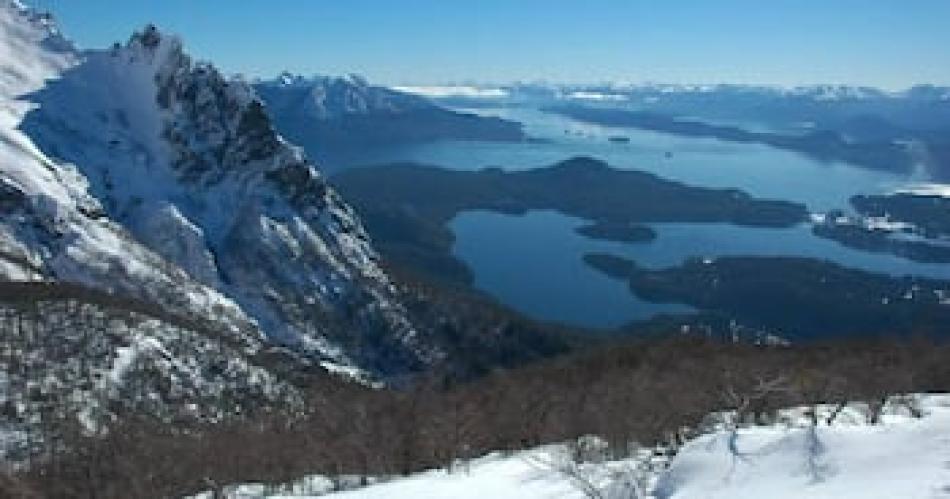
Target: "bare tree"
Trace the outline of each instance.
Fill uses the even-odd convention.
[[[544,452],[531,454],[524,458],[531,466],[544,472],[552,472],[566,480],[572,487],[589,499],[638,499],[647,497],[651,471],[643,462],[633,461],[621,461],[611,462],[609,445],[606,440],[595,436],[584,436],[568,443],[551,447]]]

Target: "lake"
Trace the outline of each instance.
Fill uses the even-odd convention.
[[[459,215],[450,225],[457,237],[454,254],[472,268],[476,286],[530,317],[595,328],[608,328],[659,314],[690,311],[685,305],[648,303],[634,296],[624,283],[609,278],[590,268],[580,259],[587,252],[604,252],[627,257],[646,267],[674,266],[690,256],[781,255],[824,258],[849,267],[897,275],[910,274],[950,279],[950,265],[916,263],[896,257],[853,250],[811,234],[808,225],[787,229],[746,228],[722,224],[653,224],[659,237],[650,243],[620,243],[590,240],[573,231],[585,221],[552,212],[532,212],[522,217],[483,212],[470,212]],[[729,143],[710,138],[689,138],[639,130],[611,128],[583,123],[528,107],[467,110],[522,122],[533,141],[517,143],[447,141],[362,151],[346,160],[350,166],[407,161],[465,170],[494,166],[509,170],[543,167],[574,156],[585,155],[605,160],[614,167],[647,170],[660,176],[693,185],[727,188],[738,187],[756,196],[803,202],[814,212],[848,208],[848,198],[857,193],[885,193],[931,180],[920,175],[904,176],[871,170],[838,162],[822,162],[797,153],[761,145]],[[629,142],[610,142],[609,137],[625,137]]]

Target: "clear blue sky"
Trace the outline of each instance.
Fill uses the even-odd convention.
[[[542,79],[567,82],[644,81],[702,83],[725,82],[782,84],[857,83],[896,88],[916,83],[950,84],[950,0],[450,0],[25,0],[33,5],[53,12],[68,35],[83,47],[101,47],[127,38],[131,31],[149,22],[182,35],[190,54],[213,61],[225,71],[265,77],[285,69],[305,74],[358,72],[377,82],[392,84],[472,81],[493,82]]]

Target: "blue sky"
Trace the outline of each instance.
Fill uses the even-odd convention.
[[[150,21],[183,37],[189,52],[228,71],[266,77],[285,69],[305,74],[358,72],[377,82],[392,84],[428,84],[469,81],[494,82],[541,79],[561,82],[642,81],[701,83],[727,82],[780,84],[843,83],[899,88],[916,83],[950,84],[950,0],[678,0],[296,0],[26,0],[33,5],[53,12],[68,35],[83,47],[101,47],[127,38],[132,30]]]

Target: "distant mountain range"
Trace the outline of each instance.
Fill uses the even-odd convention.
[[[382,146],[424,142],[444,139],[455,140],[519,141],[526,138],[520,124],[503,119],[453,111],[436,104],[424,97],[370,84],[359,76],[331,77],[322,76],[306,77],[285,73],[274,79],[259,81],[254,84],[255,91],[267,105],[268,113],[280,131],[290,140],[304,147],[309,155],[331,169],[340,166],[338,156],[347,151]]]
[[[898,91],[891,91],[864,85],[844,85],[822,84],[787,87],[768,85],[740,84],[678,84],[656,83],[631,84],[617,83],[587,84],[531,83],[506,84],[470,84],[427,86],[402,86],[396,88],[409,93],[427,96],[436,100],[459,98],[494,100],[517,99],[552,99],[635,101],[639,98],[645,98],[651,102],[658,100],[678,100],[685,96],[715,98],[727,95],[740,96],[783,98],[797,97],[805,100],[828,101],[913,100],[926,101],[950,100],[950,86],[922,84]]]
[[[834,128],[856,134],[860,138],[867,138],[879,128],[889,125],[888,135],[900,129],[922,132],[950,129],[950,87],[919,85],[903,91],[887,91],[867,86],[819,85],[789,88],[737,84],[695,85],[652,84],[636,85],[603,84],[598,85],[517,84],[483,87],[414,87],[415,91],[440,103],[458,106],[481,106],[506,102],[531,103],[541,105],[563,104],[567,102],[603,105],[730,123],[756,123],[784,129]]]
[[[920,163],[932,178],[944,181],[950,177],[950,87],[919,85],[903,91],[887,91],[867,86],[819,85],[790,88],[736,84],[698,85],[647,84],[643,85],[575,85],[541,84],[430,86],[388,88],[371,84],[359,77],[304,77],[285,73],[274,79],[258,81],[253,86],[264,101],[277,128],[332,171],[348,165],[346,152],[446,139],[463,140],[519,141],[526,139],[520,124],[502,119],[477,115],[454,110],[525,105],[552,108],[567,105],[650,113],[662,119],[696,121],[758,133],[778,134],[783,141],[795,141],[794,136],[834,137],[841,147],[870,151],[859,161],[877,169],[905,171]]]
[[[729,84],[707,85],[680,85],[660,84],[626,85],[613,84],[593,85],[516,84],[499,86],[417,87],[415,91],[445,105],[467,107],[494,107],[506,105],[527,105],[535,107],[561,108],[575,106],[648,114],[664,121],[702,122],[708,125],[733,128],[752,133],[772,133],[788,138],[795,135],[836,136],[841,143],[870,144],[879,149],[893,143],[907,148],[907,157],[883,169],[902,170],[910,163],[922,165],[928,177],[941,181],[950,181],[950,86],[918,85],[902,91],[887,91],[867,86],[819,85],[792,88]]]

